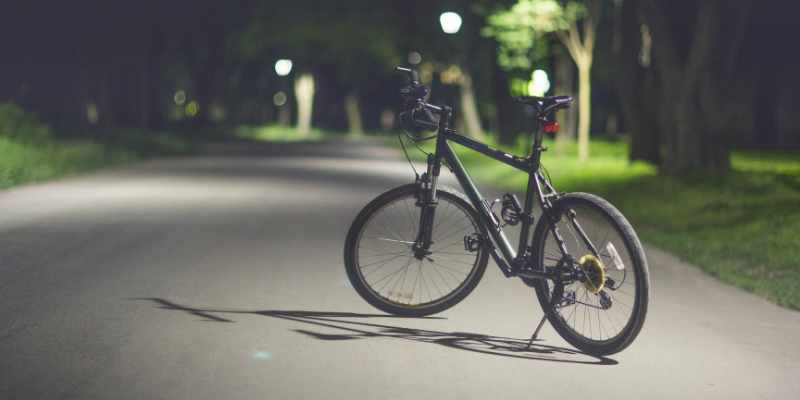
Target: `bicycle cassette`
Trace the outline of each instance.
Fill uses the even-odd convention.
[[[579,261],[580,268],[584,273],[587,279],[581,283],[587,291],[591,293],[598,293],[603,289],[605,282],[605,269],[600,261],[594,255],[584,255]]]

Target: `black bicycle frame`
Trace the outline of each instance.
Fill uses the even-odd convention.
[[[529,174],[528,184],[524,201],[523,215],[531,217],[535,201],[538,200],[543,213],[542,218],[549,218],[550,205],[546,198],[555,195],[555,191],[539,171],[541,152],[547,149],[541,148],[542,132],[538,124],[531,156],[524,158],[517,157],[458,133],[447,125],[453,110],[449,106],[442,107],[435,153],[429,157],[427,175],[430,180],[430,187],[422,191],[422,207],[420,239],[426,250],[430,245],[432,223],[435,210],[438,180],[443,158],[447,163],[481,217],[484,225],[492,238],[479,238],[480,245],[488,250],[506,277],[520,276],[541,279],[560,279],[559,275],[544,271],[537,271],[525,267],[530,252],[528,244],[533,218],[521,218],[522,226],[517,254],[516,254],[502,231],[496,218],[490,207],[483,199],[449,142],[453,142],[485,155]],[[563,253],[568,254],[563,241],[552,223],[551,229]],[[549,191],[548,195],[543,194],[542,185]],[[423,182],[423,188],[429,183]],[[535,194],[539,199],[533,199]]]

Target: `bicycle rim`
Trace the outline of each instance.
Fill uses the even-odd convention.
[[[418,233],[420,214],[413,192],[408,192],[400,197],[388,200],[369,215],[359,234],[355,254],[355,262],[360,280],[373,296],[387,304],[392,312],[399,308],[447,308],[455,304],[473,288],[476,278],[480,278],[482,251],[470,252],[464,249],[463,237],[480,231],[475,216],[445,192],[440,192],[434,221],[430,254],[419,260],[414,254],[413,245]]]
[[[648,278],[642,250],[629,225],[621,216],[615,217],[602,207],[587,199],[569,199],[561,210],[562,214],[557,226],[568,252],[579,266],[588,274],[602,270],[602,274],[607,278],[602,286],[591,280],[584,282],[565,282],[565,299],[549,317],[554,327],[568,342],[585,351],[608,354],[622,350],[631,342],[641,328],[646,308]],[[541,265],[552,267],[568,265],[552,233],[548,228],[543,234],[540,251]],[[593,254],[568,217],[571,209],[579,225],[598,251],[601,267],[592,264]],[[552,294],[552,284],[542,279],[540,301],[545,304]]]

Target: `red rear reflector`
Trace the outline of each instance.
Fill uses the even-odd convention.
[[[545,132],[556,132],[559,126],[558,123],[554,121],[549,121],[551,122],[543,122],[542,125],[542,130]]]

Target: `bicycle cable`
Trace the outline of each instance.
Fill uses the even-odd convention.
[[[421,152],[427,156],[432,155],[419,147],[415,141],[421,141],[430,140],[436,138],[439,134],[426,138],[420,138],[412,136],[406,129],[403,123],[403,115],[406,114],[407,116],[407,111],[405,111],[401,113],[400,112],[397,125],[399,128],[397,132],[398,139],[404,151],[405,155],[417,178],[419,178],[419,174],[414,167],[407,150],[402,141],[400,134],[400,130],[402,130],[404,134],[412,145],[418,149]],[[451,173],[453,172],[452,167],[450,167],[446,160],[442,160],[443,165],[445,165]],[[411,115],[413,121],[413,111]]]
[[[540,169],[543,169],[547,177],[547,181],[551,182],[550,183],[550,185],[553,185],[552,179],[551,178],[549,172],[545,166],[540,162],[539,165]]]
[[[406,157],[411,167],[415,174],[416,180],[420,179],[418,173],[414,167],[411,161],[407,151],[402,141],[400,133],[401,128],[408,138],[409,135],[405,129],[402,125],[402,117],[405,112],[402,112],[399,116],[397,125],[400,129],[396,129],[397,136]]]

